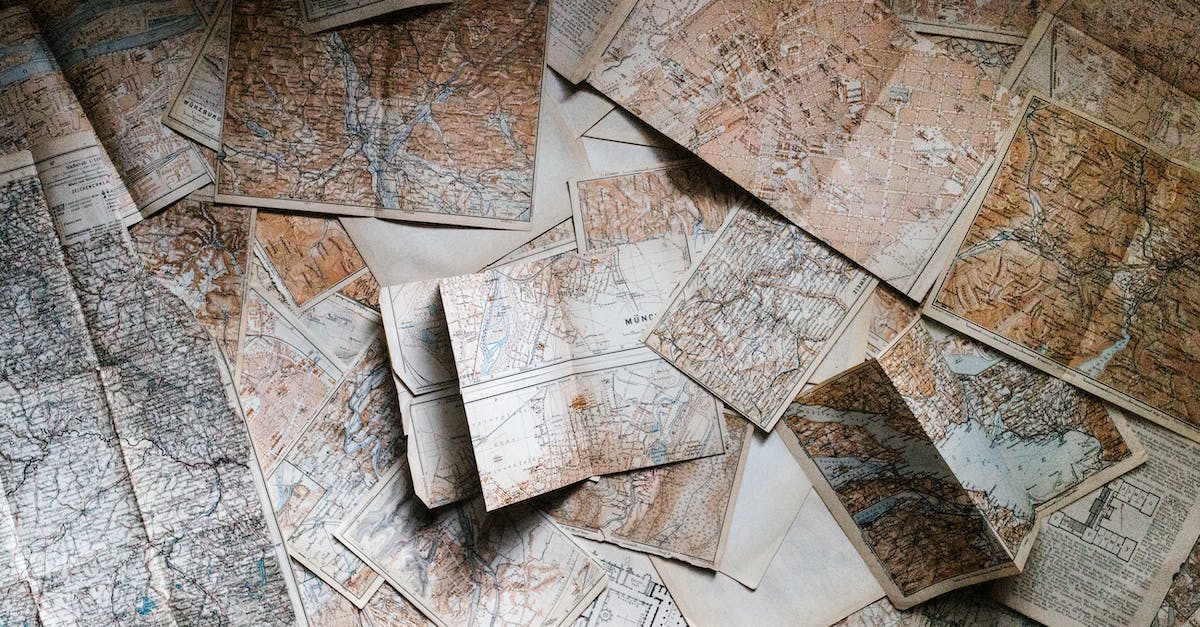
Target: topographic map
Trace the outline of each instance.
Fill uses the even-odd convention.
[[[797,399],[787,412],[787,441],[846,532],[872,567],[892,602],[904,608],[956,587],[1017,573],[1027,557],[1037,520],[1141,463],[1146,455],[1118,415],[1111,415],[1098,399],[935,324],[917,321],[880,357],[837,376]]]
[[[1191,382],[1200,377],[1200,344],[1194,341],[1200,305],[1193,296],[1200,288],[1200,278],[1194,270],[1200,224],[1200,173],[1165,157],[1124,134],[1055,103],[1034,96],[1021,116],[973,224],[928,311],[930,316],[1119,405],[1192,438],[1200,438],[1200,396]]]
[[[1138,140],[1162,152],[1195,165],[1200,164],[1200,101],[1150,72],[1076,28],[1047,14],[1034,30],[1017,64],[1010,71],[1003,82],[1022,94],[1034,90],[1087,113],[1128,133]]]
[[[570,624],[605,587],[604,567],[545,515],[521,505],[487,513],[481,498],[428,511],[415,497],[407,469],[401,463],[359,506],[336,535],[439,625],[492,625],[514,627],[533,624],[550,626]]]
[[[13,297],[14,315],[6,316],[6,346],[0,364],[0,409],[8,432],[0,441],[0,480],[7,519],[0,528],[9,538],[0,557],[7,604],[29,599],[14,618],[32,624],[233,623],[290,624],[294,617],[289,578],[278,533],[262,499],[262,483],[217,345],[182,304],[140,266],[117,215],[109,212],[103,185],[88,189],[85,171],[67,186],[39,184],[31,154],[0,157],[0,205],[7,234],[0,246],[0,257],[7,268],[1,288]]]
[[[656,240],[517,264],[476,274],[441,280],[441,294],[484,496],[489,509],[506,505],[594,476],[718,454],[725,451],[719,407],[714,398],[639,343],[639,336],[666,299],[667,293],[687,267],[688,257],[683,242]]]
[[[186,199],[173,204],[166,210],[131,227],[130,233],[143,265],[187,305],[201,324],[218,342],[236,372],[240,346],[243,299],[248,282],[252,210],[235,207],[214,207],[209,203]]]
[[[669,234],[687,237],[694,253],[700,251],[722,224],[732,208],[750,201],[746,194],[706,164],[695,162],[572,182],[571,193],[580,246],[584,250],[640,241]]]
[[[290,302],[298,307],[305,307],[309,302],[365,270],[366,264],[347,234],[335,218],[323,218],[279,212],[261,211],[256,215],[255,236],[270,264],[269,269],[276,271]]]
[[[343,523],[350,508],[369,492],[402,457],[404,445],[397,399],[383,343],[379,340],[346,373],[324,405],[298,435],[267,480],[289,553],[353,601],[358,607],[362,607],[381,583],[381,579],[334,538],[333,534]]]
[[[644,343],[759,427],[769,432],[857,311],[867,300],[877,282],[849,261],[769,210],[754,205],[736,210],[719,231],[707,252],[675,291],[646,334]]]
[[[190,0],[161,0],[86,2],[71,0],[38,0],[28,4],[65,75],[142,214],[150,214],[212,182],[212,174],[199,147],[162,124],[162,115],[189,67],[192,53],[203,37],[204,20]]]
[[[1058,0],[1052,7],[1059,18],[1094,37],[1105,45],[1193,97],[1200,98],[1200,52],[1194,44],[1200,33],[1200,6],[1192,0],[1167,0],[1131,3],[1114,0]]]
[[[911,297],[921,297],[935,278],[930,265],[1017,105],[989,75],[975,55],[914,35],[880,4],[855,0],[752,2],[657,0],[638,4],[588,78],[595,87],[647,123],[697,155],[801,227]]]
[[[1021,44],[1032,29],[1040,16],[1050,2],[1046,0],[894,0],[891,7],[901,19],[919,32],[943,34],[988,41],[1012,44]]]
[[[225,154],[218,171],[217,196],[241,204],[513,229],[529,228],[534,175],[534,161],[547,15],[547,3],[534,0],[476,0],[405,12],[391,18],[310,36],[302,34],[294,0],[263,0],[235,4],[222,141]]]
[[[727,412],[724,416],[727,437],[726,452],[722,455],[600,477],[544,499],[539,504],[550,516],[576,534],[716,570],[720,564],[731,522],[733,505],[754,428],[735,414]]]

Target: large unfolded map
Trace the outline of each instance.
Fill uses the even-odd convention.
[[[1146,454],[1119,415],[1110,413],[1100,400],[936,324],[919,320],[880,356],[831,379],[796,400],[787,411],[785,437],[824,500],[865,559],[893,603],[904,608],[955,588],[1017,573],[1026,560],[1039,519],[1143,462]]]
[[[213,341],[184,305],[137,265],[127,234],[104,197],[103,170],[62,172],[53,158],[35,163],[28,152],[0,158],[0,205],[7,234],[0,243],[0,288],[11,297],[13,311],[4,318],[6,343],[0,359],[0,414],[7,433],[0,441],[0,484],[3,488],[0,531],[11,535],[0,551],[0,562],[19,569],[16,577],[0,568],[6,601],[17,601],[11,620],[33,624],[228,623],[291,624],[295,616],[289,592],[290,576],[274,520],[267,512],[264,488],[232,390],[230,376]]]
[[[716,235],[708,251],[674,292],[645,335],[645,344],[761,428],[769,431],[809,378],[851,319],[869,297],[877,281],[843,257],[765,207],[754,205],[735,210]]]
[[[700,157],[792,221],[911,297],[921,297],[935,279],[934,259],[969,190],[991,156],[1016,104],[969,52],[913,35],[881,4],[856,0],[726,1],[659,0],[640,3],[618,31],[588,81],[627,110]]]
[[[1200,375],[1200,343],[1196,342],[1200,280],[1194,263],[1200,243],[1200,172],[1168,158],[1126,134],[1036,95],[1022,113],[974,222],[928,310],[929,315],[1033,365],[1189,437],[1200,438],[1200,394],[1193,383]]]
[[[688,257],[683,242],[658,239],[640,243],[512,265],[478,274],[442,280],[441,294],[484,496],[489,509],[506,505],[594,476],[724,453],[723,427],[716,399],[639,343],[639,336],[687,265]]]
[[[217,190],[218,197],[238,204],[524,230],[531,219],[535,151],[547,16],[547,3],[534,0],[475,0],[399,13],[386,19],[308,36],[301,31],[295,0],[260,0],[235,3]]]

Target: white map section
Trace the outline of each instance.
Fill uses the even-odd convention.
[[[577,538],[578,542],[601,562],[607,572],[608,586],[574,623],[572,627],[686,627],[687,624],[666,587],[646,555],[610,544]]]
[[[442,281],[442,295],[484,497],[489,508],[501,507],[592,476],[717,454],[725,450],[719,406],[712,397],[639,343],[639,336],[688,262],[684,242],[652,240],[642,243],[524,263]]]

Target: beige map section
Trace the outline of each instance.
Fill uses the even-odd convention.
[[[769,431],[808,380],[852,318],[869,297],[877,282],[849,261],[770,210],[754,205],[735,210],[717,233],[711,246],[676,289],[643,336],[646,345],[706,388],[761,429]]]
[[[1200,36],[1200,6],[1192,0],[1058,0],[1050,7],[1059,18],[1094,37],[1107,46],[1195,98],[1200,98],[1200,50],[1194,44]]]
[[[1022,44],[1047,5],[1053,3],[1048,0],[893,0],[892,7],[899,17],[919,32],[946,35],[1012,44]]]
[[[212,175],[198,147],[162,124],[163,113],[188,68],[191,56],[203,36],[204,20],[190,0],[117,2],[97,4],[68,0],[39,0],[28,5],[44,32],[53,34],[47,42],[143,216],[149,215],[211,182]]]
[[[571,182],[571,193],[579,249],[586,250],[639,241],[669,234],[687,237],[693,251],[699,252],[719,228],[733,207],[753,201],[725,177],[702,162],[691,162],[655,169],[619,174]]]
[[[990,78],[975,56],[913,35],[881,5],[853,0],[746,2],[662,0],[640,4],[618,32],[588,81],[631,112],[688,149],[809,232],[910,296],[921,297],[935,278],[930,263],[965,200],[964,195],[989,159],[1016,103]]]
[[[716,570],[720,567],[742,473],[754,429],[734,413],[724,413],[727,438],[725,454],[625,473],[603,476],[542,500],[541,505],[550,516],[573,532],[594,539]]]
[[[300,308],[336,287],[341,288],[343,282],[365,269],[366,265],[348,236],[336,219],[267,211],[259,211],[256,219],[255,236],[294,304]]]
[[[294,0],[261,0],[236,3],[234,8],[225,114],[222,135],[223,158],[218,171],[217,198],[253,206],[521,230],[529,230],[534,182],[534,161],[548,8],[543,0],[472,0],[405,12],[394,17],[310,36],[302,34]]]
[[[1005,77],[1004,83],[1023,95],[1034,90],[1087,113],[1126,132],[1160,152],[1196,165],[1200,163],[1200,101],[1067,23],[1046,14],[1039,22],[1014,66]]]
[[[222,121],[224,113],[225,85],[228,61],[230,26],[232,11],[232,0],[221,0],[217,5],[213,19],[206,28],[204,35],[176,92],[169,103],[163,116],[163,124],[190,139],[214,151],[219,151]]]
[[[1200,398],[1192,384],[1200,375],[1200,358],[1195,337],[1197,274],[1192,271],[1200,229],[1195,208],[1200,206],[1200,173],[1171,161],[1124,134],[1049,101],[1034,97],[1020,118],[978,214],[927,314],[993,345],[1026,362],[1191,438],[1200,438]]]
[[[242,332],[242,308],[249,275],[250,245],[253,209],[226,207],[185,199],[174,204],[164,211],[133,226],[130,231],[135,249],[140,255],[143,266],[191,309],[197,319],[218,342],[236,372]]]
[[[239,385],[239,393],[259,462],[267,475],[272,472],[284,452],[295,440],[300,431],[331,392],[346,366],[333,355],[333,351],[317,344],[304,333],[304,324],[293,316],[284,304],[252,288],[246,303],[246,335],[241,349],[242,363]]]

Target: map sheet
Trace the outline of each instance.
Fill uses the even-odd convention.
[[[290,554],[361,608],[382,584],[381,577],[334,538],[333,533],[344,523],[351,508],[369,493],[389,470],[397,465],[403,454],[404,442],[400,424],[400,412],[383,341],[373,344],[343,376],[332,393],[303,429],[267,478],[275,508]]]
[[[1020,572],[1028,555],[1038,523],[1046,516],[1143,462],[1146,454],[1119,414],[1111,413],[1100,400],[932,322],[917,321],[877,358],[844,372],[798,398],[787,411],[785,438],[817,489],[897,607],[906,608],[951,589]]]
[[[438,625],[569,625],[605,587],[605,568],[547,516],[522,504],[488,513],[481,498],[429,511],[415,499],[409,474],[402,464],[382,480],[349,517],[336,536],[386,578],[403,595]]]
[[[603,476],[547,497],[540,502],[540,507],[559,523],[575,534],[715,570],[721,566],[732,517],[734,504],[754,428],[734,413],[724,413],[727,439],[725,454],[623,473]]]
[[[223,201],[254,206],[521,230],[529,229],[547,16],[546,3],[536,0],[473,0],[398,14],[386,19],[306,37],[300,29],[294,0],[260,0],[236,3],[234,10],[217,197]]]
[[[15,617],[30,623],[109,625],[141,622],[290,624],[303,618],[294,607],[294,587],[277,529],[266,507],[265,490],[219,349],[183,304],[139,267],[125,229],[107,204],[105,185],[88,185],[96,170],[58,171],[54,158],[36,163],[47,172],[39,178],[32,155],[26,152],[0,158],[0,204],[7,235],[0,244],[0,289],[13,296],[14,315],[6,316],[5,347],[0,364],[0,412],[8,432],[0,444],[0,483],[3,487],[0,532],[10,536],[0,561],[19,569],[16,583],[10,567],[0,577],[24,612]]]
[[[104,180],[110,209],[125,225],[137,222],[142,216],[62,72],[35,26],[28,10],[22,6],[0,10],[0,153],[30,150],[38,160],[53,157],[63,171],[86,169],[92,173],[94,183]]]
[[[577,538],[577,542],[605,567],[608,581],[606,588],[572,625],[576,627],[688,627],[673,599],[672,595],[656,572],[648,556],[612,545]]]
[[[177,90],[168,104],[163,115],[163,124],[190,139],[214,151],[219,151],[222,121],[224,113],[225,85],[229,56],[229,41],[232,10],[232,0],[221,0],[212,19],[208,24],[203,37]]]
[[[515,265],[441,280],[441,295],[485,501],[490,510],[591,477],[717,454],[726,451],[718,401],[639,343],[639,336],[689,262],[684,243],[658,239],[650,241]]]
[[[257,214],[255,237],[269,262],[267,269],[273,272],[281,285],[288,303],[300,309],[336,291],[366,271],[366,264],[347,234],[336,219],[270,211],[261,211]]]
[[[1001,605],[987,595],[985,590],[974,588],[966,588],[949,592],[929,601],[906,610],[899,610],[885,597],[834,623],[831,627],[926,627],[952,625],[979,627],[1042,627],[1041,623],[1031,620]]]
[[[1048,8],[1062,20],[1081,30],[1194,98],[1200,98],[1200,50],[1193,44],[1200,35],[1200,6],[1192,0],[1057,0]]]
[[[1022,44],[1044,10],[1051,0],[892,0],[891,5],[899,18],[918,32],[945,35],[1010,44]]]
[[[205,28],[203,18],[191,0],[143,0],[95,3],[78,1],[36,0],[28,5],[63,73],[144,217],[211,183],[212,174],[199,147],[162,124],[163,113],[186,73],[193,52],[201,41]]]
[[[526,243],[514,249],[494,262],[487,265],[484,269],[491,269],[501,266],[522,261],[530,261],[555,256],[562,253],[577,250],[575,230],[574,224],[571,218],[567,218]]]
[[[735,207],[754,202],[750,197],[709,166],[700,162],[685,162],[648,170],[621,173],[570,182],[578,248],[583,251],[674,234],[687,238],[694,255],[699,254]]]
[[[253,210],[239,207],[215,206],[188,198],[177,202],[163,211],[131,227],[130,234],[143,265],[169,290],[186,304],[200,323],[217,341],[236,374],[240,371],[243,302],[248,283]]]
[[[999,583],[996,596],[1007,605],[1043,623],[1051,625],[1113,627],[1150,624],[1158,612],[1180,563],[1184,561],[1200,535],[1200,470],[1194,462],[1200,455],[1200,445],[1147,421],[1134,421],[1130,425],[1150,454],[1146,463],[1050,516],[1040,531],[1022,574]]]
[[[299,0],[301,29],[307,35],[379,16],[399,10],[426,5],[443,3],[447,0]]]
[[[637,0],[551,0],[550,33],[547,51],[546,64],[572,83],[578,83],[584,80],[626,16],[630,13]]]
[[[958,48],[914,35],[879,3],[848,0],[730,2],[723,0],[657,0],[640,3],[626,20],[592,72],[588,82],[629,111],[711,165],[790,220],[911,297],[920,300],[936,277],[935,254],[1019,103],[994,81],[976,56]]]
[[[1200,225],[1200,172],[1174,161],[1124,133],[1055,102],[1033,95],[1016,123],[968,234],[926,311],[929,316],[1144,417],[1194,439],[1200,439],[1200,394],[1192,384],[1200,375],[1200,344],[1194,341],[1200,275],[1193,271]]]
[[[1197,541],[1173,578],[1164,600],[1151,624],[1154,627],[1182,627],[1200,622],[1200,541]]]
[[[1030,90],[1049,96],[1062,103],[1085,112],[1121,130],[1158,151],[1196,166],[1200,165],[1200,130],[1196,123],[1200,116],[1200,101],[1071,25],[1046,13],[1034,29],[1027,43],[1004,79],[1006,85],[1025,96]]]
[[[644,334],[645,344],[763,430],[770,431],[875,287],[877,281],[845,258],[768,209],[753,204],[734,211],[716,235],[709,249],[675,290]]]

